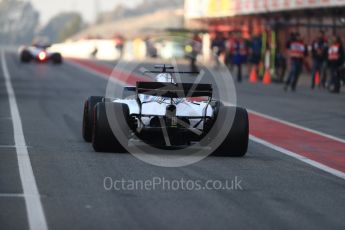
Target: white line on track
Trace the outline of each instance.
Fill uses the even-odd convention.
[[[0,148],[28,148],[31,146],[26,146],[12,145],[0,145]]]
[[[34,196],[38,196],[36,195],[32,195],[20,193],[0,193],[0,198],[7,197],[20,198]]]
[[[322,133],[324,132],[317,131],[313,129],[307,128],[303,126],[298,125],[284,120],[274,117],[264,114],[248,109],[247,110],[247,111],[255,115],[257,115],[265,118],[271,120],[284,124],[289,126],[303,130],[309,132],[325,137],[339,142],[345,143],[345,140],[328,134]]]
[[[20,193],[19,193],[0,193],[0,198],[5,197],[12,197],[16,198],[21,197],[19,198],[24,197],[24,194]]]
[[[32,167],[23,131],[21,119],[15,95],[12,85],[5,57],[5,53],[3,50],[1,53],[1,62],[4,76],[6,88],[9,100],[11,114],[14,134],[15,146],[17,146],[16,150],[19,170],[21,182],[23,189],[23,195],[25,198],[26,209],[28,218],[29,226],[30,230],[44,230],[48,229],[46,220],[37,186]],[[31,194],[27,196],[26,194]]]
[[[331,174],[340,178],[345,179],[345,173],[327,166],[325,165],[293,152],[273,144],[252,135],[250,135],[250,139],[255,142],[260,144],[277,151],[292,157],[315,167]]]

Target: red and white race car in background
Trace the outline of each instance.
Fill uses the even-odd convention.
[[[49,49],[50,45],[34,44],[30,46],[23,46],[19,48],[18,52],[20,61],[24,63],[27,63],[31,61],[36,61],[42,63],[50,61],[55,64],[61,64],[63,60],[61,54],[56,52],[49,52],[48,47]]]

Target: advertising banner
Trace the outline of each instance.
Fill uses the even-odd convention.
[[[345,6],[345,0],[185,0],[185,14],[187,18],[197,18],[220,17],[224,17],[240,15],[254,14],[267,13],[281,11],[287,11],[291,10],[326,7],[330,7]]]

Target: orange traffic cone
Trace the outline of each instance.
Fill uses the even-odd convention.
[[[315,85],[318,86],[319,86],[321,82],[320,75],[320,74],[317,70],[315,77]]]
[[[257,67],[258,66],[254,65],[250,74],[249,82],[250,81],[252,83],[256,83],[257,81]]]
[[[265,73],[263,79],[263,84],[267,85],[271,83],[270,71],[269,68],[266,68]]]

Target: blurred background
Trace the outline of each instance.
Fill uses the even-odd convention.
[[[291,1],[283,0],[192,0],[134,0],[130,1],[118,0],[111,1],[101,0],[75,0],[65,1],[43,0],[0,0],[0,44],[11,45],[31,43],[34,38],[41,37],[48,39],[52,43],[60,43],[59,49],[66,55],[73,56],[86,56],[92,54],[94,50],[99,49],[95,57],[106,59],[115,59],[122,55],[128,59],[160,56],[164,58],[176,57],[180,58],[184,57],[185,48],[173,41],[154,41],[155,45],[147,41],[151,38],[166,35],[190,36],[195,32],[199,33],[203,42],[202,59],[210,59],[209,49],[210,41],[216,32],[227,33],[233,31],[241,31],[244,37],[249,39],[251,35],[265,32],[272,45],[283,49],[291,31],[299,31],[307,42],[311,42],[321,28],[331,33],[345,35],[345,0],[295,0]],[[117,47],[113,52],[109,52],[108,46]],[[73,43],[73,49],[68,45],[61,44]],[[271,39],[274,32],[275,39]]]
[[[163,34],[187,36],[194,32],[199,32],[203,40],[207,45],[216,31],[226,32],[233,31],[241,31],[244,37],[249,38],[253,33],[276,32],[277,36],[278,47],[285,43],[291,31],[299,31],[307,42],[311,42],[321,28],[326,30],[330,33],[345,35],[345,1],[341,0],[250,0],[135,0],[128,1],[120,0],[109,1],[105,0],[70,0],[66,1],[42,0],[0,0],[0,43],[10,45],[29,43],[36,37],[46,37],[53,43],[76,42],[95,40],[104,40],[99,46],[107,46],[104,42],[111,41],[130,50],[135,58],[142,58],[147,55],[145,46],[150,45],[145,43],[148,38]],[[162,52],[157,52],[163,57],[182,56],[180,48],[172,41],[168,41],[163,47],[159,44],[154,44],[159,49],[165,48]],[[105,58],[115,58],[118,54],[114,53]],[[98,56],[102,58],[102,47],[100,47]],[[209,55],[206,45],[203,55]],[[151,56],[155,56],[155,51],[151,51]]]
[[[226,63],[228,43],[235,36],[239,36],[252,44],[258,39],[260,44],[256,47],[261,64],[268,58],[272,69],[286,65],[286,45],[293,33],[299,33],[305,43],[312,49],[311,45],[322,29],[326,36],[338,35],[342,38],[345,34],[345,0],[339,0],[133,0],[129,1],[121,0],[73,0],[65,1],[43,0],[0,0],[0,44],[10,46],[29,44],[34,40],[41,39],[49,40],[53,44],[52,49],[60,52],[66,57],[89,58],[108,60],[115,60],[119,58],[130,60],[141,60],[151,58],[168,59],[173,58],[184,59],[196,49],[189,41],[196,41],[200,43],[196,54],[198,61],[206,63],[214,59],[211,55],[217,53],[217,61]],[[255,52],[253,47],[249,46],[248,54]],[[220,37],[223,44],[217,44]],[[307,60],[305,69],[309,69]],[[219,52],[213,49],[217,48]]]

